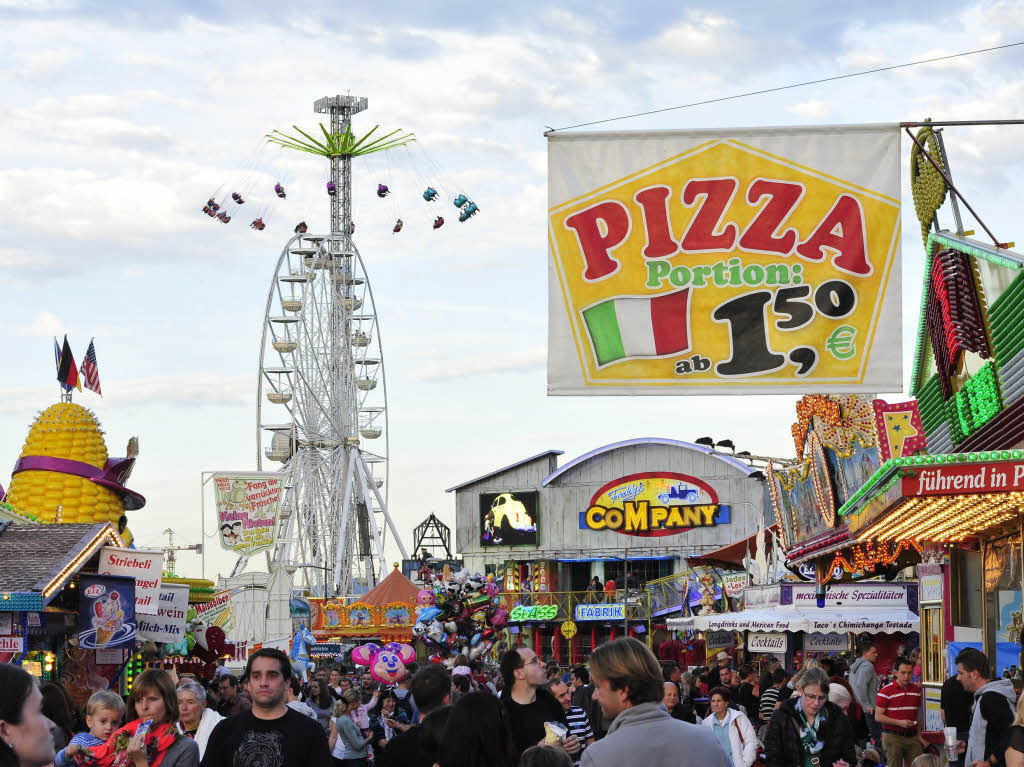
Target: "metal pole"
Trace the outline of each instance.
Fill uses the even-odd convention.
[[[948,175],[950,179],[953,178],[944,144],[942,130],[935,131],[942,161]],[[964,236],[964,230],[958,204],[957,197],[953,194],[950,199],[956,225],[958,236]]]
[[[344,556],[348,533],[348,525],[354,476],[354,466],[357,454],[356,450],[350,450],[349,455],[348,468],[345,474],[342,518],[340,527],[338,531],[338,541],[336,551],[334,579],[334,589],[337,595],[340,596],[341,570],[344,564]]]
[[[201,472],[201,530],[200,541],[202,545],[201,554],[201,576],[205,581],[205,539],[206,535],[205,530],[205,480]]]
[[[988,228],[964,197],[956,188],[945,172],[938,165],[928,152],[924,145],[922,145],[908,128],[906,132],[916,146],[920,149],[922,154],[934,168],[944,179],[951,191],[963,201],[965,206],[990,237],[997,248],[1003,248],[1008,247],[1006,243],[1000,243],[996,237]]]
[[[387,506],[377,487],[375,482],[369,482],[369,487],[374,494],[384,514],[385,519],[394,536],[403,559],[409,559],[408,554],[403,544],[393,521],[388,511]],[[362,465],[365,476],[370,477],[371,474],[361,453],[358,453],[358,459]]]
[[[365,474],[363,461],[358,461],[355,466],[355,470],[360,486],[360,493],[367,508],[370,531],[373,537],[379,560],[380,579],[388,572],[385,568],[385,557],[376,521],[368,486],[374,483]],[[372,567],[368,568],[373,576],[373,587],[379,582],[377,573],[372,573]]]

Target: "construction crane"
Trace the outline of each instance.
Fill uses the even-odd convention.
[[[171,577],[177,577],[176,568],[176,552],[181,551],[193,551],[201,555],[202,553],[202,543],[185,546],[174,546],[174,531],[168,527],[163,532],[168,538],[168,545],[161,547],[164,553],[164,575]]]

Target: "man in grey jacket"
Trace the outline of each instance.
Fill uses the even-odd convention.
[[[874,715],[877,695],[880,685],[880,680],[874,665],[878,657],[878,651],[874,643],[870,641],[865,641],[858,646],[858,656],[851,666],[849,674],[850,685],[857,699],[864,711],[871,736],[875,743],[877,748],[881,748],[882,739],[881,732],[881,725],[875,721]]]
[[[1006,748],[1006,738],[1015,716],[1016,694],[1010,679],[1000,678],[993,679],[990,662],[982,652],[974,648],[965,648],[956,657],[957,677],[967,691],[973,694],[975,703],[967,744],[960,743],[966,752],[963,763],[969,767],[985,767],[1003,762],[1003,754]]]
[[[660,705],[663,695],[662,673],[656,657],[643,643],[631,638],[622,638],[596,648],[590,657],[590,668],[595,698],[604,713],[612,721],[606,737],[590,746],[583,753],[580,767],[621,767],[628,764],[641,764],[647,767],[732,767],[731,760],[710,728],[702,727],[671,718]]]

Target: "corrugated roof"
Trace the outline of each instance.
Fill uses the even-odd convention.
[[[377,606],[385,605],[394,602],[415,603],[419,589],[397,567],[375,587],[358,601]]]
[[[731,456],[717,452],[709,447],[672,439],[648,437],[625,440],[597,448],[565,464],[543,480],[542,486],[546,486],[561,475],[578,465],[599,455],[621,448],[644,444],[664,445],[678,447],[706,454],[731,466],[738,469],[748,476],[758,470],[753,467]]]
[[[451,492],[476,483],[501,473],[546,456],[552,455],[557,456],[564,454],[564,451],[556,450],[549,450],[532,456],[495,470],[447,489],[446,492]]]
[[[0,591],[15,592],[37,591],[41,592],[79,555],[105,533],[110,536],[109,544],[114,546],[117,539],[115,528],[108,523],[55,524],[37,525],[9,523],[0,532]]]

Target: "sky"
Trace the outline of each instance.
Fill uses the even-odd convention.
[[[546,397],[546,129],[1024,40],[1024,3],[862,2],[855,7],[816,3],[415,3],[365,4],[308,2],[291,10],[271,2],[142,4],[64,0],[0,0],[0,91],[7,116],[0,121],[0,311],[0,467],[13,467],[35,413],[57,400],[51,338],[67,333],[78,359],[94,337],[104,395],[76,394],[102,421],[111,455],[122,455],[129,436],[139,436],[141,453],[129,485],[149,501],[129,518],[139,544],[162,545],[173,528],[176,543],[199,543],[202,471],[256,469],[256,385],[266,297],[278,255],[299,219],[322,230],[329,214],[323,162],[262,144],[270,130],[316,126],[313,100],[338,93],[368,97],[369,109],[354,121],[357,134],[375,125],[416,133],[414,151],[355,163],[355,241],[371,275],[384,346],[388,392],[391,510],[408,547],[414,526],[432,512],[454,526],[454,496],[444,489],[546,449],[565,450],[563,462],[609,442],[641,436],[733,439],[740,450],[790,457],[794,397]],[[1006,119],[1024,116],[1024,47],[595,126],[607,130],[714,128],[954,119]],[[945,136],[953,176],[969,201],[1002,240],[1014,240],[1024,188],[1024,130],[1020,127],[947,128]],[[905,366],[913,355],[923,255],[904,169],[903,305]],[[481,208],[475,219],[433,230],[418,187],[435,180],[446,189],[465,190]],[[251,186],[250,207],[225,227],[199,211],[209,194],[242,184]],[[207,576],[230,570],[233,560],[208,537]],[[247,229],[248,213],[266,207],[265,231]],[[178,571],[198,576],[199,557],[182,554]],[[377,183],[388,183],[396,193],[383,202],[374,195]],[[288,200],[272,198],[274,181],[286,183]],[[399,237],[390,230],[399,215],[407,224]]]

